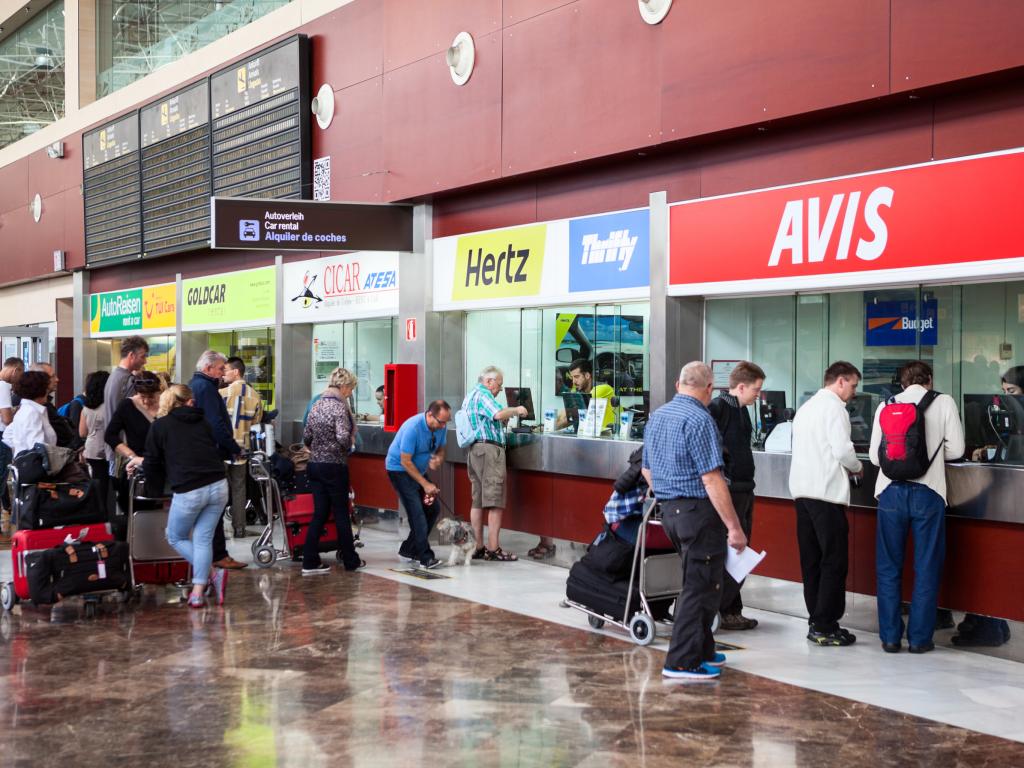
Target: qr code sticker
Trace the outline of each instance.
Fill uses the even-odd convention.
[[[331,181],[330,174],[331,158],[329,156],[315,159],[313,165],[313,199],[317,201],[328,201],[331,197]]]

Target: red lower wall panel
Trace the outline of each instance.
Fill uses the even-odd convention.
[[[349,457],[348,466],[349,466],[351,487],[355,490],[357,505],[389,509],[397,509],[397,496],[387,477],[383,456],[367,455],[356,454]]]

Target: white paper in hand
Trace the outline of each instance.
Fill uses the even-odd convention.
[[[742,552],[738,552],[731,546],[727,546],[727,555],[725,567],[730,576],[737,582],[742,582],[757,566],[767,556],[765,551],[758,553],[748,546]]]

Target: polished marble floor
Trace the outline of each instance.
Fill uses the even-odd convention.
[[[141,607],[109,607],[87,620],[74,600],[51,611],[24,607],[0,621],[0,767],[53,765],[242,766],[734,766],[871,765],[1024,766],[1024,743],[863,702],[863,690],[837,696],[813,688],[834,685],[834,670],[847,665],[850,684],[891,676],[893,688],[914,684],[925,697],[932,679],[940,656],[948,674],[1019,716],[1020,665],[950,652],[922,657],[886,657],[870,645],[824,652],[793,641],[790,620],[763,613],[759,630],[727,639],[744,644],[719,682],[695,685],[661,680],[662,649],[635,647],[613,631],[591,632],[581,614],[557,607],[557,585],[566,572],[532,563],[486,564],[440,572],[450,578],[424,582],[399,572],[392,538],[367,535],[368,572],[303,578],[291,563],[232,576],[227,606],[194,613],[173,601],[173,593],[150,592]]]

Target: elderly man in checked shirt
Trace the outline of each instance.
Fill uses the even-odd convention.
[[[674,399],[654,412],[645,430],[643,461],[643,472],[661,505],[663,527],[682,559],[683,588],[675,604],[673,633],[663,672],[667,678],[716,679],[726,660],[724,654],[716,652],[711,627],[719,606],[727,544],[742,552],[747,543],[722,473],[722,449],[716,424],[707,409],[713,390],[712,371],[703,362],[689,362],[681,369]]]

